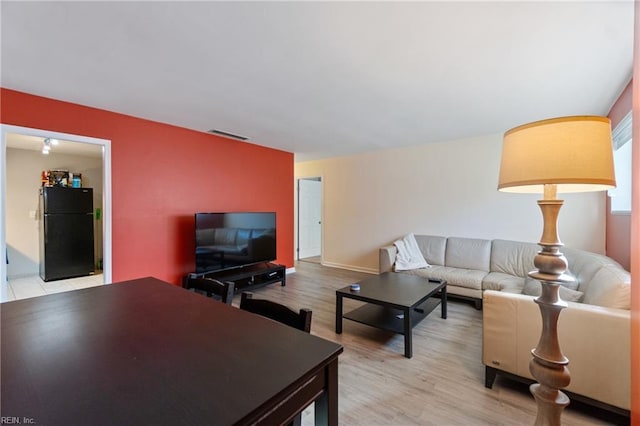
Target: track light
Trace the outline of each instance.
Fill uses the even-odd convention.
[[[58,145],[59,141],[56,139],[49,138],[45,138],[43,141],[42,154],[48,155],[50,151],[52,145]]]

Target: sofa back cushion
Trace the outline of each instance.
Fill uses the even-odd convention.
[[[236,245],[236,237],[237,229],[233,228],[215,228],[215,238],[214,245],[223,246],[232,246]]]
[[[450,267],[479,270],[488,272],[490,267],[491,249],[491,240],[463,238],[454,237],[447,238],[445,257],[445,266]]]
[[[564,301],[579,302],[583,299],[584,293],[571,288],[564,285],[559,285],[559,297]],[[539,297],[542,291],[542,284],[541,282],[530,277],[525,277],[525,285],[522,290],[522,294]]]
[[[588,304],[612,308],[624,309],[629,310],[631,301],[631,282],[630,273],[620,267],[613,264],[608,264],[600,268],[591,280],[588,287],[585,292],[583,302]]]
[[[197,229],[195,239],[196,237],[196,246],[207,246],[214,245],[215,237],[215,228],[206,228],[204,229]]]
[[[492,241],[490,272],[498,272],[520,277],[526,277],[529,272],[535,269],[534,262],[534,258],[540,249],[538,244],[497,239]]]
[[[255,228],[251,230],[251,238],[253,239],[269,237],[271,238],[275,238],[275,229],[273,228]]]
[[[445,265],[445,253],[447,242],[447,237],[424,235],[415,235],[416,242],[428,264],[443,266]]]
[[[249,241],[252,237],[252,230],[250,229],[237,229],[235,244],[238,246],[247,246],[249,242]]]
[[[618,268],[623,269],[619,264],[612,259],[603,255],[577,249],[562,246],[561,250],[567,259],[569,265],[568,268],[574,275],[579,284],[578,289],[585,293],[585,304],[588,297],[589,287],[596,274],[603,266],[610,265]]]

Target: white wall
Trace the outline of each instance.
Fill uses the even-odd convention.
[[[57,154],[52,150],[49,155],[43,155],[38,151],[7,148],[7,188],[6,192],[7,208],[6,214],[7,244],[9,260],[7,276],[11,278],[39,274],[39,231],[37,217],[30,217],[30,213],[36,213],[38,209],[38,197],[41,184],[41,174],[43,170],[61,169],[81,173],[83,187],[93,187],[94,203],[94,209],[102,206],[102,190],[103,186],[102,171],[102,158],[96,158],[61,154]],[[96,258],[102,257],[102,227],[100,221],[94,226],[95,232]]]
[[[542,196],[525,194],[511,194],[498,192],[497,187],[502,141],[502,134],[404,148],[385,150],[352,156],[305,162],[295,164],[295,177],[322,176],[324,189],[323,212],[323,261],[328,265],[373,272],[378,271],[378,248],[408,233],[493,239],[498,238],[534,242],[538,242],[542,232],[542,215],[535,201]],[[560,212],[559,231],[561,240],[567,246],[604,254],[605,246],[605,193],[559,194],[566,202]]]

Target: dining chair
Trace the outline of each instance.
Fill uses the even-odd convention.
[[[308,309],[301,309],[298,313],[284,305],[269,300],[253,298],[253,293],[247,292],[241,293],[240,309],[248,311],[271,319],[300,330],[309,333],[311,326],[312,311]]]
[[[212,297],[226,304],[231,305],[234,293],[234,282],[223,282],[210,278],[206,278],[194,276],[188,276],[184,283],[183,287],[187,289],[192,289],[198,292],[204,292],[208,297]]]
[[[292,327],[310,334],[312,312],[310,309],[301,309],[298,313],[286,306],[279,303],[263,299],[254,299],[252,292],[245,292],[241,293],[240,309],[248,311]],[[286,426],[301,426],[301,421],[302,413],[298,413]]]

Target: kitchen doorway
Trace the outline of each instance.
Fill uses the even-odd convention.
[[[112,259],[111,186],[111,148],[109,140],[31,128],[10,125],[0,124],[1,135],[0,140],[0,151],[2,155],[0,163],[0,252],[8,256],[7,235],[7,186],[8,182],[7,173],[7,155],[8,141],[18,138],[26,144],[35,139],[41,144],[46,138],[64,141],[64,146],[70,146],[74,149],[81,150],[86,147],[95,150],[96,146],[102,151],[101,185],[102,199],[94,204],[100,205],[100,227],[99,231],[102,235],[102,283],[110,283],[112,279]],[[0,302],[9,300],[7,275],[8,275],[7,261],[3,260],[0,264]],[[30,219],[34,212],[28,211]]]
[[[321,263],[322,259],[322,180],[319,176],[309,178],[300,178],[297,182],[298,218],[297,225],[297,260],[317,263]]]

